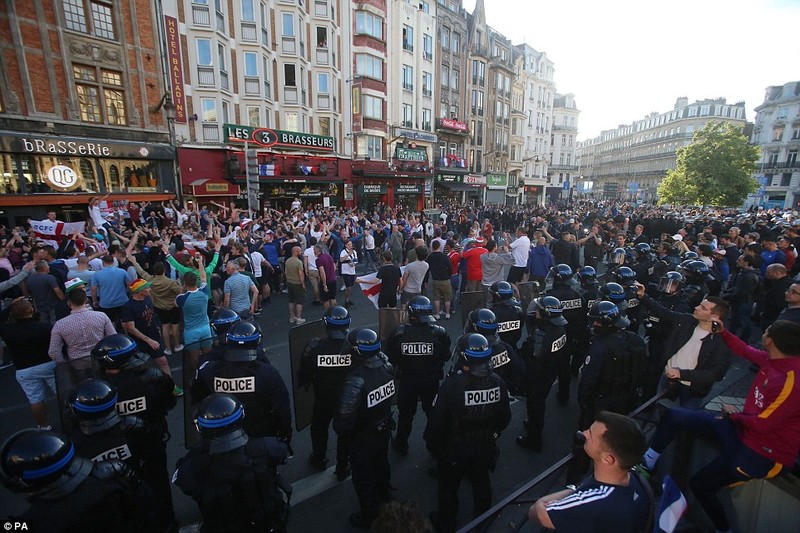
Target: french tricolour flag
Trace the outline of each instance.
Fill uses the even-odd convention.
[[[687,501],[677,485],[670,476],[665,475],[662,485],[663,491],[657,516],[657,520],[654,526],[653,533],[672,533],[677,527],[680,520],[687,508]]]

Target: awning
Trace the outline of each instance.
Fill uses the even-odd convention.
[[[192,194],[199,197],[220,196],[237,196],[240,192],[239,186],[224,180],[209,178],[201,178],[193,181],[189,184],[192,188]]]

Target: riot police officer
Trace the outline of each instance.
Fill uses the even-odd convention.
[[[351,355],[344,347],[351,321],[350,313],[344,306],[335,306],[325,312],[323,319],[327,334],[327,338],[314,338],[306,345],[300,359],[300,367],[297,373],[298,387],[313,386],[314,402],[310,429],[312,448],[310,462],[314,468],[321,471],[326,470],[327,464],[326,452],[330,424],[335,414],[344,379],[351,366]],[[337,460],[336,473],[338,479],[344,480],[349,474],[347,445],[342,439],[338,439],[336,456]]]
[[[507,427],[511,416],[506,386],[502,379],[492,371],[491,360],[492,351],[486,338],[479,334],[471,333],[458,338],[456,347],[461,365],[460,371],[447,377],[443,382],[429,418],[424,436],[428,450],[436,457],[439,484],[438,493],[438,512],[432,514],[431,518],[438,531],[455,531],[458,502],[458,489],[462,479],[466,474],[472,485],[474,505],[473,516],[479,515],[491,507],[492,495],[489,474],[494,470],[499,452],[495,443],[501,432]]]
[[[635,245],[636,257],[636,263],[631,267],[635,274],[636,281],[646,286],[647,286],[654,271],[654,257],[650,244],[643,242],[641,242]]]
[[[276,436],[289,442],[292,432],[290,406],[288,390],[276,368],[258,357],[262,338],[260,327],[256,323],[240,322],[228,330],[226,337],[226,344],[222,360],[204,362],[198,369],[192,392],[193,399],[198,402],[213,392],[223,392],[233,394],[243,405],[248,415],[244,421],[244,429],[252,437]]]
[[[692,260],[685,264],[682,262],[682,267],[684,279],[684,283],[680,293],[682,299],[690,309],[693,309],[703,301],[709,292],[706,282],[709,272],[708,266],[703,262],[699,260]]]
[[[95,464],[88,459],[77,456],[73,445],[67,437],[51,431],[26,429],[12,435],[4,444],[0,453],[0,467],[4,484],[12,491],[24,495],[31,506],[17,519],[27,521],[32,529],[58,533],[79,531],[94,532],[108,531],[133,532],[157,530],[156,507],[152,494],[131,468],[118,460],[101,461]]]
[[[578,270],[577,275],[581,285],[578,290],[583,298],[584,310],[582,318],[584,318],[593,304],[600,300],[599,290],[600,286],[597,280],[596,270],[591,265]],[[572,357],[571,364],[571,372],[573,377],[577,376],[588,352],[590,338],[591,338],[588,326],[584,319],[584,327],[580,328],[570,328],[570,330],[576,332],[575,352]]]
[[[382,352],[380,338],[373,330],[364,328],[351,331],[348,335],[348,342],[351,347],[352,365],[346,377],[333,426],[338,435],[349,443],[353,485],[360,503],[360,511],[350,515],[350,522],[359,527],[368,527],[377,515],[381,504],[390,501],[390,472],[388,453],[392,421],[391,406],[395,391],[394,371],[392,366]]]
[[[619,268],[615,274],[616,282],[625,289],[626,305],[626,309],[625,314],[631,323],[628,328],[632,332],[637,333],[644,318],[640,307],[638,298],[636,296],[636,289],[635,284],[637,280],[636,273],[630,267],[624,266]]]
[[[626,257],[626,252],[625,248],[617,247],[610,252],[609,257],[609,262],[605,273],[600,278],[600,283],[605,283],[614,280],[614,275],[617,269],[625,265]]]
[[[76,454],[96,462],[114,459],[122,461],[138,472],[142,470],[143,461],[149,454],[143,448],[147,445],[146,424],[142,419],[134,415],[120,416],[116,409],[118,394],[115,387],[102,379],[89,379],[80,384],[70,395],[68,402],[69,413],[76,419],[78,429],[71,432],[70,437],[75,447]]]
[[[522,352],[526,363],[526,371],[525,375],[528,419],[525,423],[526,435],[517,437],[516,441],[520,446],[537,452],[541,451],[546,399],[563,363],[561,360],[568,357],[566,346],[568,342],[568,335],[565,328],[568,322],[563,315],[564,311],[562,302],[553,296],[542,296],[532,301],[529,314],[535,325],[535,330],[524,343]]]
[[[588,315],[591,325],[592,340],[586,360],[581,370],[578,392],[578,399],[581,410],[579,425],[581,429],[588,428],[594,419],[595,412],[603,410],[626,414],[635,408],[643,369],[646,363],[646,347],[642,338],[625,329],[630,325],[629,321],[612,302],[602,301],[593,305]]]
[[[619,312],[625,317],[628,307],[628,292],[619,284],[615,282],[609,282],[599,286],[598,293],[599,301],[608,301],[614,303],[617,307]]]
[[[147,436],[141,474],[143,479],[151,486],[156,499],[158,516],[162,519],[165,527],[175,522],[172,499],[167,470],[166,442],[170,437],[166,418],[168,411],[175,407],[176,399],[172,393],[175,385],[171,377],[151,363],[148,355],[137,351],[136,341],[125,335],[115,334],[102,339],[92,350],[91,355],[98,362],[104,373],[104,379],[117,389],[118,396],[116,408],[120,415],[135,415],[143,420],[146,426],[145,432]]]
[[[197,503],[203,518],[202,532],[239,532],[285,531],[288,515],[290,490],[277,472],[277,465],[285,464],[288,454],[288,445],[275,437],[250,437],[243,429],[245,411],[240,401],[233,394],[213,393],[201,402],[195,412],[195,424],[202,438],[178,463],[173,477],[174,483]]]
[[[417,296],[408,302],[408,314],[409,324],[399,325],[386,341],[386,350],[389,360],[394,367],[397,386],[398,419],[396,432],[392,441],[393,448],[402,455],[408,455],[408,441],[418,400],[421,402],[423,411],[427,414],[438,389],[444,363],[450,358],[450,338],[445,329],[435,324],[432,304],[426,296]]]
[[[577,272],[577,276],[580,283],[580,288],[578,289],[582,296],[591,306],[598,297],[599,282],[598,282],[595,268],[590,266],[581,267]]]
[[[491,296],[492,302],[491,310],[495,313],[498,325],[498,334],[502,340],[517,349],[522,335],[522,327],[524,323],[525,314],[518,301],[513,298],[513,287],[508,281],[498,281],[491,285],[489,291]]]
[[[227,332],[232,327],[241,322],[241,319],[235,311],[228,309],[220,309],[215,312],[212,317],[210,322],[211,328],[215,335],[214,344],[209,352],[201,356],[201,363],[210,360],[221,360],[225,349]]]
[[[501,339],[497,333],[498,326],[495,314],[490,309],[481,308],[472,311],[468,318],[468,323],[465,329],[465,333],[478,333],[486,337],[492,350],[492,359],[493,371],[499,375],[505,382],[511,395],[523,395],[523,379],[525,371],[525,362],[518,354],[516,349]]]
[[[585,353],[579,353],[579,339],[585,339],[587,302],[575,287],[579,284],[574,278],[572,268],[566,264],[559,264],[551,268],[551,273],[553,280],[552,288],[544,294],[557,298],[563,306],[563,314],[568,323],[566,328],[567,342],[563,349],[563,357],[558,357],[558,384],[557,399],[562,406],[568,403],[571,376],[572,360]],[[535,314],[537,307],[529,305],[528,315]],[[578,366],[577,360],[574,366]]]

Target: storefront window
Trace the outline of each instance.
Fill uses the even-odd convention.
[[[32,156],[21,156],[19,159],[21,163],[21,168],[28,193],[50,193],[73,192],[95,193],[100,191],[93,159],[62,157]],[[56,175],[50,170],[56,167],[66,167],[72,178],[65,183],[66,188],[59,188],[54,182],[52,176],[62,176],[64,172],[60,172]],[[49,172],[51,177],[47,178]]]
[[[154,162],[135,160],[112,159],[100,159],[99,163],[105,177],[106,188],[108,192],[158,192],[158,165]]]
[[[0,193],[7,194],[19,194],[19,183],[16,162],[10,154],[2,154],[0,157]]]

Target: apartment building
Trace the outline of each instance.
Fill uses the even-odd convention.
[[[571,197],[576,184],[578,166],[576,155],[579,111],[577,108],[573,94],[560,94],[556,93],[553,101],[552,124],[549,164],[547,182],[549,186],[560,187],[562,191],[561,195]]]
[[[679,97],[671,110],[659,113],[655,112],[637,121],[604,131],[594,138],[582,142],[580,146],[580,166],[578,172],[585,182],[582,189],[593,198],[619,198],[638,201],[655,201],[657,192],[657,187],[670,168],[675,168],[678,148],[691,144],[693,135],[709,121],[721,121],[744,127],[746,123],[744,102],[728,104],[725,98],[698,100],[690,104],[687,97]]]
[[[800,150],[800,81],[793,81],[780,86],[771,86],[766,89],[764,102],[755,109],[756,115],[750,143],[761,147],[762,155],[756,177],[760,186],[759,190],[748,198],[747,205],[762,205],[766,208],[787,208],[800,209],[800,162],[798,162],[798,150]]]
[[[161,61],[152,3],[145,0],[115,2],[100,0],[25,1],[5,3],[0,15],[0,44],[5,52],[0,63],[0,209],[3,223],[10,226],[25,224],[29,218],[42,219],[46,211],[54,210],[60,220],[84,220],[89,199],[100,194],[110,194],[109,201],[159,201],[173,197],[176,191],[175,151],[170,141],[168,116],[165,112],[164,65]]]

